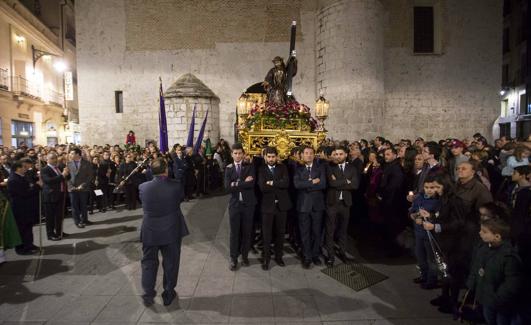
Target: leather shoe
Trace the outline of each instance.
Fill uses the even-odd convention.
[[[277,265],[281,267],[285,267],[286,265],[282,258],[276,258],[275,261]]]
[[[335,262],[334,258],[328,258],[326,261],[326,266],[330,268],[334,266],[334,262]]]
[[[431,300],[430,299],[430,304],[434,306],[438,306],[447,305],[449,304],[449,298],[446,296],[440,295],[442,296],[438,296],[438,297]]]
[[[77,226],[76,227],[81,229],[86,227],[85,226],[83,223],[79,223],[75,225]]]
[[[339,251],[337,254],[338,258],[342,260],[345,263],[347,263],[353,260],[353,258],[348,255],[347,254],[347,253],[343,251]]]
[[[428,283],[426,282],[421,284],[421,288],[426,290],[430,290],[435,289],[440,287],[435,283]]]
[[[163,292],[162,295],[163,301],[163,305],[165,306],[169,306],[173,301],[176,297],[177,296],[175,292],[169,293]]]
[[[64,238],[68,237],[71,235],[67,233],[65,233],[63,231],[62,236]]]
[[[442,305],[438,307],[438,311],[442,313],[449,314],[453,314],[455,310],[455,309],[452,305],[448,303],[449,304],[442,304]]]
[[[61,240],[61,238],[54,235],[55,236],[48,236],[48,240],[53,241],[57,241]]]
[[[313,261],[309,260],[304,260],[302,264],[302,267],[305,269],[310,269],[311,265],[311,262]]]
[[[154,299],[152,298],[143,298],[143,304],[145,307],[149,307],[153,305],[154,303]]]
[[[318,266],[322,265],[322,262],[320,258],[319,257],[316,257],[312,258],[312,263],[313,261],[314,265]]]
[[[266,261],[263,261],[261,265],[262,269],[265,271],[269,270],[270,263],[267,259]]]
[[[242,266],[246,267],[250,266],[250,263],[247,257],[243,257],[245,258],[242,257],[242,264],[241,262]]]
[[[426,281],[423,277],[419,276],[419,277],[413,279],[413,283],[418,284],[424,283]]]
[[[231,259],[229,264],[229,268],[231,271],[235,271],[237,269],[238,263],[237,259]]]

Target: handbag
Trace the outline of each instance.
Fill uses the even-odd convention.
[[[463,298],[463,300],[454,318],[462,323],[466,322],[469,324],[479,324],[486,323],[484,319],[481,305],[477,304],[475,297],[472,302],[468,301],[470,294],[470,290],[467,290]]]

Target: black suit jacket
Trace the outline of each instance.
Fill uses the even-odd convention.
[[[327,194],[327,204],[330,206],[337,204],[342,192],[342,199],[347,206],[352,206],[352,198],[351,191],[357,189],[359,186],[359,177],[357,168],[353,164],[345,163],[345,169],[343,173],[338,165],[334,164],[329,166],[327,178],[328,185]],[[335,180],[331,177],[334,176]],[[346,181],[349,180],[350,184]]]
[[[262,193],[262,198],[261,207],[262,213],[274,213],[276,204],[275,201],[278,201],[278,206],[279,210],[284,211],[291,209],[292,205],[289,195],[288,190],[290,182],[288,171],[286,166],[282,164],[276,164],[274,170],[274,175],[271,171],[270,168],[266,163],[259,168],[258,184]],[[265,184],[269,181],[273,181],[273,185]]]
[[[386,164],[382,176],[378,190],[382,199],[382,208],[388,213],[401,207],[401,203],[405,198],[404,187],[405,175],[397,158],[393,162]]]
[[[21,218],[32,219],[34,216],[35,208],[38,204],[39,187],[30,183],[25,177],[12,172],[8,180],[8,189],[12,204],[13,215],[14,214],[16,218]]]
[[[50,203],[61,201],[65,195],[67,187],[66,186],[66,182],[62,174],[58,174],[48,165],[41,170],[41,177],[43,184],[43,203]],[[61,183],[63,183],[63,187],[65,192],[61,192]]]
[[[297,201],[297,211],[305,213],[313,211],[320,211],[325,209],[324,191],[326,188],[326,172],[324,164],[319,164],[316,159],[312,164],[311,173],[308,172],[306,165],[299,165],[295,171],[294,178],[294,185],[298,192]],[[320,182],[318,184],[314,184],[309,179],[311,175],[311,179],[319,178]]]
[[[226,167],[224,179],[224,185],[231,195],[229,203],[229,208],[240,204],[247,206],[252,206],[256,205],[256,199],[254,191],[255,182],[256,178],[254,166],[251,164],[242,163],[240,175],[237,174],[235,164],[230,164]],[[248,176],[252,176],[254,180],[247,182],[244,181]],[[243,201],[239,201],[240,193],[242,194]],[[231,186],[232,182],[237,182],[237,186]]]
[[[154,177],[153,180],[140,184],[139,189],[139,193],[144,214],[141,231],[141,240],[144,245],[151,246],[158,246],[170,244],[180,240],[189,233],[180,205],[184,198],[184,190],[181,183],[171,179],[163,177]]]

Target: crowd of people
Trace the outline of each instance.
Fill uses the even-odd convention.
[[[186,201],[220,189],[222,170],[218,162],[223,154],[223,150],[229,150],[227,145],[222,139],[216,147],[216,155],[205,155],[204,148],[195,153],[191,147],[174,146],[171,152],[162,155],[153,142],[143,149],[131,142],[124,147],[118,145],[92,146],[58,145],[54,147],[37,146],[32,148],[22,145],[18,148],[0,147],[0,211],[5,231],[1,234],[8,233],[0,240],[0,264],[5,261],[4,247],[14,247],[17,254],[28,255],[36,253],[39,249],[34,243],[32,227],[44,222],[47,240],[58,241],[67,236],[62,229],[64,217],[71,217],[78,228],[84,228],[92,224],[88,216],[96,212],[102,213],[119,207],[134,211],[140,206],[138,188],[140,184],[152,178],[148,161],[158,157],[165,157],[171,161],[171,177],[179,180],[185,187]],[[7,222],[9,214],[14,214],[14,222]]]
[[[120,205],[132,210],[139,206],[138,185],[151,179],[150,159],[164,157],[169,166],[169,176],[180,183],[188,200],[219,190],[222,184],[229,193],[230,247],[229,268],[233,270],[250,265],[249,253],[262,246],[261,268],[269,270],[272,258],[279,267],[286,266],[283,259],[285,236],[300,258],[303,269],[321,265],[334,266],[337,258],[347,263],[353,259],[348,250],[348,229],[351,218],[367,218],[390,258],[407,253],[404,234],[412,233],[419,274],[413,281],[426,290],[442,287],[441,295],[431,301],[441,312],[459,314],[462,288],[470,289],[468,296],[483,306],[481,314],[489,324],[506,324],[529,321],[524,305],[531,287],[524,274],[531,272],[531,200],[530,141],[517,141],[503,136],[492,145],[480,134],[475,134],[472,139],[447,139],[436,142],[404,139],[395,144],[379,136],[370,141],[325,141],[317,150],[307,146],[292,148],[289,158],[282,160],[274,147],[264,148],[262,155],[249,157],[238,143],[231,146],[223,139],[211,150],[202,146],[196,153],[193,148],[176,144],[168,153],[161,154],[153,142],[143,149],[137,145],[133,134],[128,134],[126,146],[73,146],[0,148],[0,263],[5,261],[4,249],[14,247],[17,254],[34,254],[38,248],[34,244],[32,227],[45,219],[47,239],[55,241],[67,236],[61,228],[65,215],[70,215],[78,229],[91,225],[88,215],[96,208],[101,214]]]
[[[443,313],[452,313],[457,317],[471,317],[458,301],[463,288],[469,288],[468,297],[482,305],[482,312],[473,310],[490,324],[530,323],[524,303],[529,301],[530,282],[523,275],[531,271],[531,171],[529,161],[531,143],[502,137],[492,147],[481,134],[475,134],[473,140],[446,139],[439,142],[403,139],[396,145],[380,136],[370,141],[326,141],[317,149],[307,146],[293,148],[289,157],[282,162],[275,148],[266,147],[261,156],[247,157],[241,144],[232,145],[233,162],[225,169],[225,187],[231,194],[229,206],[230,226],[230,255],[229,266],[231,270],[250,265],[249,254],[257,242],[255,229],[261,228],[262,255],[261,265],[264,270],[269,270],[272,256],[278,266],[284,266],[283,253],[285,234],[297,252],[305,269],[322,264],[332,268],[337,258],[347,263],[353,259],[347,250],[348,222],[353,218],[367,218],[390,258],[406,253],[404,238],[411,228],[414,238],[413,249],[420,275],[412,280],[425,290],[441,288],[441,295],[430,301]]]

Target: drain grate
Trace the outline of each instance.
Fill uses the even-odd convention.
[[[359,263],[352,263],[350,264],[339,264],[331,268],[324,268],[321,272],[356,291],[359,291],[389,278],[387,276]]]

